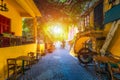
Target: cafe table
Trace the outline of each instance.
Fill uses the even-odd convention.
[[[22,62],[22,73],[25,74],[25,61],[28,62],[32,60],[31,57],[27,56],[19,56],[15,59],[23,61]]]
[[[113,71],[112,67],[113,65],[113,68],[116,67],[117,64],[119,67],[120,59],[114,57],[104,56],[97,56],[93,58],[95,59],[93,60],[100,62],[107,63],[108,65],[108,67],[107,67],[109,71],[111,76],[111,80],[114,80],[113,74],[112,69]]]
[[[112,63],[116,63],[120,62],[120,60],[117,59],[112,57],[104,56],[95,56],[94,59],[94,61],[97,61],[105,63],[111,62]]]

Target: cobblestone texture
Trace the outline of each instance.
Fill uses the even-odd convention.
[[[58,49],[56,50],[52,53],[48,53],[47,55],[42,57],[39,61],[38,63],[33,66],[32,67],[28,72],[27,71],[25,75],[26,76],[21,77],[21,80],[106,80],[108,79],[101,78],[101,76],[99,73],[97,76],[94,70],[94,67],[92,65],[87,68],[86,68],[79,63],[77,59],[74,58],[70,55],[68,50],[62,49]],[[22,78],[24,77],[24,79]]]

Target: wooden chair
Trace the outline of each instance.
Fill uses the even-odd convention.
[[[107,64],[106,68],[107,70],[108,76],[110,80],[120,80],[120,57],[114,55],[110,55],[108,56],[98,56],[94,57],[94,61],[103,63]],[[101,71],[99,66],[96,70],[97,70]],[[96,69],[96,66],[95,67]]]
[[[108,64],[110,66],[108,66],[111,78],[111,80],[120,80],[120,57],[116,56],[113,55],[112,58],[114,59],[108,62]]]
[[[26,80],[29,76],[30,73],[31,75],[31,63],[32,61],[30,57],[28,56],[20,56],[16,57],[17,61],[21,62],[21,66],[20,64],[21,68],[22,74],[21,78],[24,80]],[[20,78],[20,80],[21,80],[21,79]]]
[[[109,66],[107,66],[109,59],[108,57],[104,56],[97,55],[99,56],[94,56],[94,58],[93,58],[95,65],[94,63],[95,67],[94,65],[95,69],[95,71],[96,71],[100,73],[108,73],[105,71],[109,71],[105,69]]]
[[[8,72],[7,77],[8,80],[16,80],[17,79],[17,75],[21,73],[21,67],[17,65],[17,60],[14,58],[8,58],[7,61],[7,68]]]
[[[35,58],[34,53],[35,52],[29,52],[28,55],[29,57],[34,58]]]
[[[34,52],[29,52],[28,55],[31,59],[31,61],[29,61],[29,64],[32,65],[38,62],[37,58],[36,57]]]

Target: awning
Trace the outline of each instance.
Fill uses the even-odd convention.
[[[104,24],[106,24],[113,21],[120,19],[120,4],[115,6],[105,13]]]

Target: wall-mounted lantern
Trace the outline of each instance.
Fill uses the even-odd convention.
[[[4,3],[4,0],[1,0],[0,5],[0,11],[8,11],[8,9],[6,3]]]

